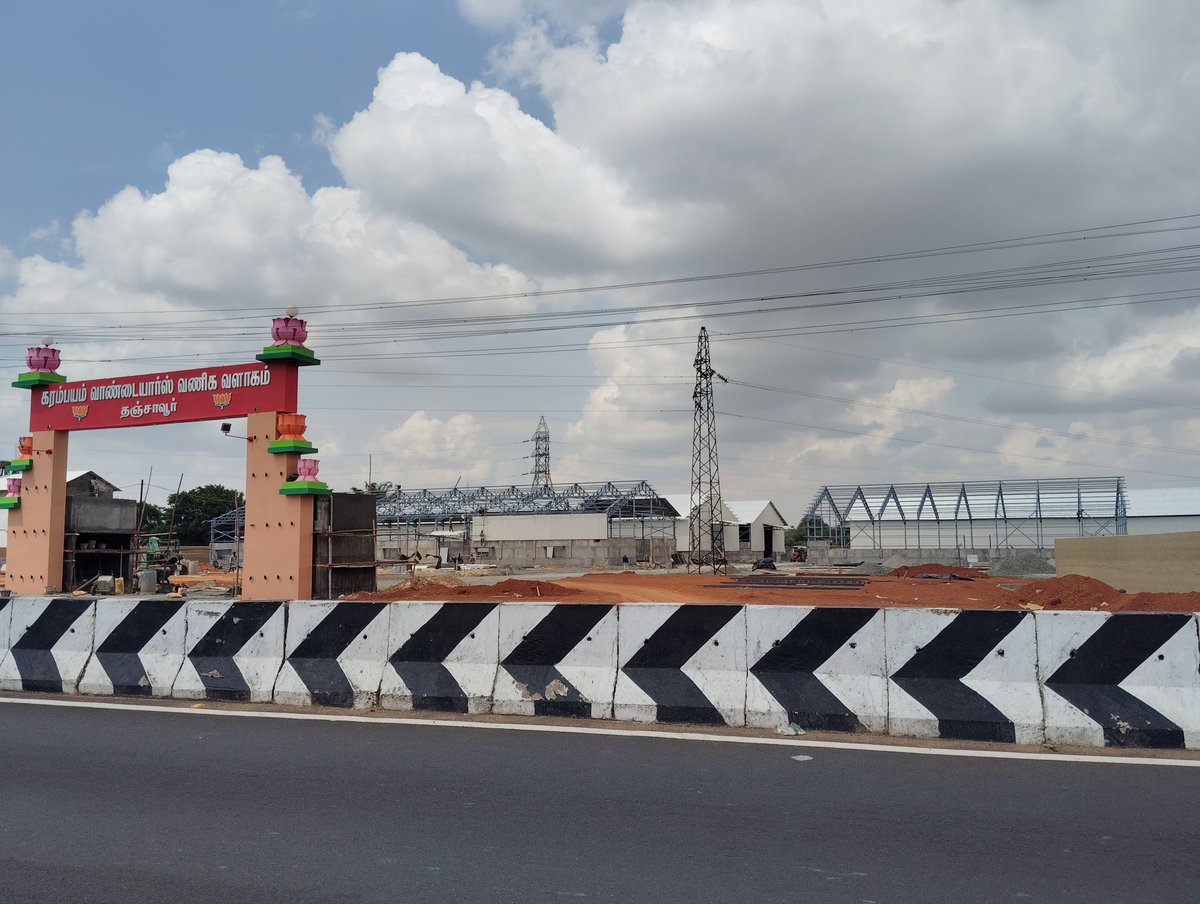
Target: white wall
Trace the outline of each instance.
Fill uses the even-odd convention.
[[[608,519],[604,513],[579,514],[523,515],[480,515],[473,519],[472,542],[477,545],[481,543],[517,540],[606,540],[608,536]]]

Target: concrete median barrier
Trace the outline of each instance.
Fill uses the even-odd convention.
[[[111,598],[97,603],[92,654],[80,680],[79,692],[85,694],[135,696],[168,696],[183,665],[186,649],[186,628],[184,600],[123,598]]]
[[[63,693],[74,694],[92,651],[96,611],[95,600],[84,597],[16,597],[10,602],[11,618],[9,633],[9,648],[0,661],[0,690]]]
[[[286,633],[286,655],[274,687],[274,701],[280,704],[367,708],[376,706],[389,651],[389,605],[385,603],[305,601],[289,603]]]

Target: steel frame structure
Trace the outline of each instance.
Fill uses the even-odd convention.
[[[210,521],[210,548],[223,544],[232,545],[240,542],[244,536],[245,510],[244,506],[217,516]]]
[[[678,512],[645,481],[610,481],[598,483],[578,483],[565,487],[461,487],[407,491],[400,489],[377,498],[377,523],[382,527],[386,525],[430,525],[434,530],[444,525],[462,525],[469,529],[472,518],[477,515],[604,514],[608,517],[610,537],[630,535],[614,531],[614,525],[630,522],[641,522],[643,526],[662,521],[662,527],[649,527],[653,536],[672,536]]]
[[[824,486],[816,493],[803,518],[807,542],[840,535],[848,547],[884,549],[884,531],[895,534],[897,524],[905,547],[909,547],[910,531],[917,548],[945,548],[943,526],[953,525],[952,546],[978,547],[975,525],[983,521],[995,526],[996,548],[1049,548],[1055,536],[1065,536],[1064,525],[1074,523],[1070,534],[1078,537],[1127,534],[1127,501],[1124,477],[1094,477],[899,484]],[[931,531],[935,539],[932,547],[927,544]]]

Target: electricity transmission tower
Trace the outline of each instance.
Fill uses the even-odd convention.
[[[534,463],[532,488],[535,492],[540,490],[553,491],[553,486],[550,474],[550,434],[543,415],[539,420],[539,424],[532,439],[534,443]]]
[[[714,573],[726,574],[723,510],[720,487],[713,393],[713,376],[727,383],[727,378],[712,370],[707,330],[703,326],[700,330],[695,360],[696,380],[693,396],[694,406],[694,426],[691,474],[689,572],[703,573],[707,566]]]

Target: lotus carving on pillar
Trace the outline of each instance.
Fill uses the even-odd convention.
[[[56,372],[61,363],[61,354],[59,349],[44,346],[27,348],[26,362],[30,371],[37,373],[52,373]]]
[[[303,441],[306,427],[306,416],[298,414],[278,414],[276,426],[278,435],[280,440],[290,440]]]
[[[10,477],[6,479],[7,492],[9,496],[18,497],[21,495],[21,489],[22,481],[18,478]]]
[[[306,321],[298,317],[288,315],[272,319],[272,336],[274,346],[303,346],[308,336]]]
[[[20,458],[31,458],[33,450],[33,436],[23,436],[18,439],[17,447]]]
[[[297,463],[297,470],[298,480],[303,481],[316,481],[319,468],[319,460],[300,458]]]

